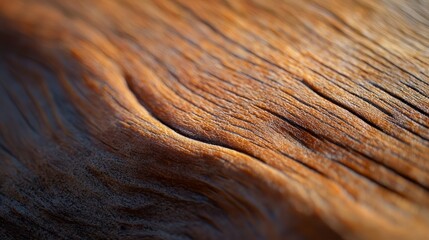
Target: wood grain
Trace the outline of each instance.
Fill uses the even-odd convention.
[[[194,0],[88,0],[82,1],[28,0],[0,1],[0,239],[429,239],[429,1],[423,0],[282,0]]]

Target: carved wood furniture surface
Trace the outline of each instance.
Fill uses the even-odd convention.
[[[429,239],[429,1],[424,0],[156,0],[0,0],[0,239]]]

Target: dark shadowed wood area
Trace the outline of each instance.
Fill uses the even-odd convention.
[[[383,239],[429,239],[429,0],[152,0],[0,0],[0,239]]]

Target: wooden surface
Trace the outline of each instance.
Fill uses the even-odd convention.
[[[78,1],[30,0],[0,0],[0,239],[303,239],[429,239],[429,0],[316,0],[300,1],[248,0],[173,1],[93,0]]]

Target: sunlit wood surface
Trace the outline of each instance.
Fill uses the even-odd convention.
[[[0,0],[0,239],[390,239],[429,239],[429,0],[284,0],[209,0],[140,0]]]

